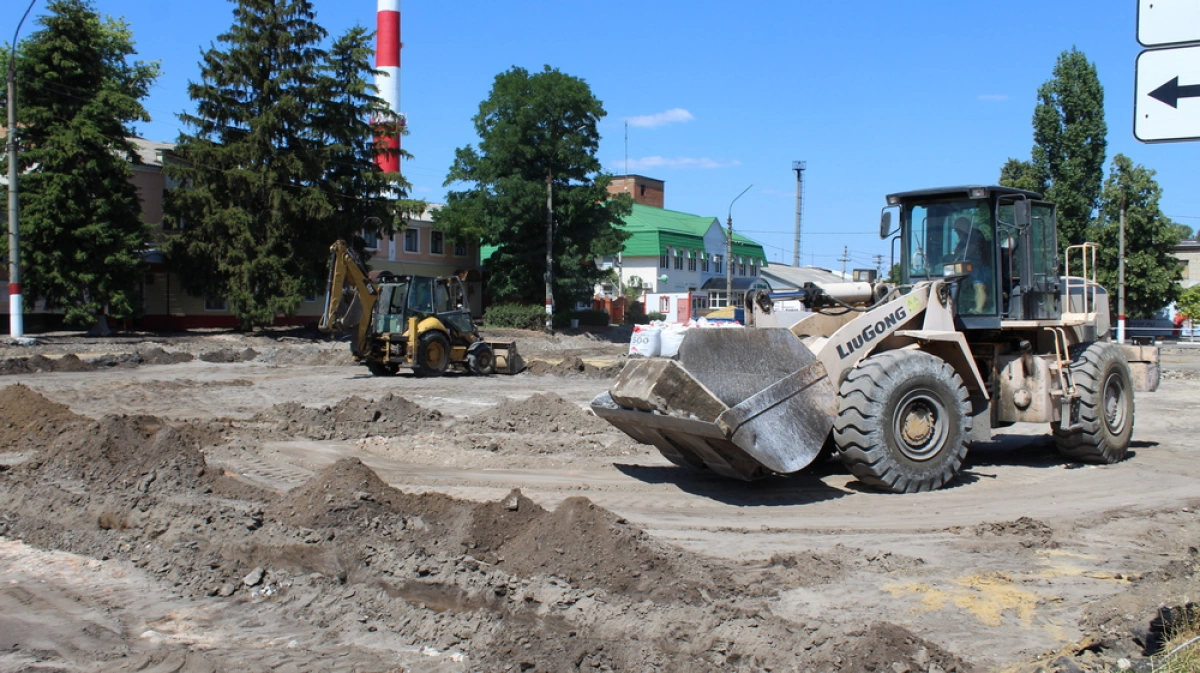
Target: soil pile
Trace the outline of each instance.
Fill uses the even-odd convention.
[[[272,423],[280,430],[292,436],[299,435],[315,439],[357,439],[371,436],[408,433],[440,427],[442,416],[439,411],[425,408],[402,397],[390,393],[374,401],[354,396],[343,399],[332,406],[318,408],[308,407],[293,402],[277,405],[257,415],[254,420]]]
[[[169,352],[160,347],[150,347],[137,351],[141,359],[141,364],[152,365],[162,365],[175,364],[193,361],[194,357],[191,353],[185,352]]]
[[[537,393],[523,400],[506,399],[493,407],[449,426],[447,433],[474,448],[505,455],[552,455],[625,456],[645,453],[647,447],[638,444],[602,419],[553,393]]]
[[[581,376],[592,378],[613,378],[618,375],[624,365],[619,363],[599,367],[586,362],[576,355],[566,358],[559,362],[553,363],[541,360],[527,361],[525,372],[535,375]]]
[[[0,389],[0,446],[9,451],[41,450],[45,444],[68,428],[85,420],[69,410],[68,406],[51,401],[21,383]]]
[[[256,350],[247,347],[241,351],[227,348],[203,353],[199,356],[202,361],[213,363],[226,363],[245,362],[253,360],[260,355]]]
[[[521,401],[508,399],[483,412],[470,417],[465,423],[458,424],[460,428],[478,432],[497,432],[590,434],[610,431],[613,427],[602,419],[553,393],[537,393]]]
[[[0,375],[9,375],[28,374],[44,372],[70,372],[89,371],[96,368],[93,364],[82,360],[73,354],[67,354],[58,358],[49,358],[41,354],[37,354],[29,357],[4,359],[0,361]]]

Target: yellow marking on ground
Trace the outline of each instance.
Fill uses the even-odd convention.
[[[1097,556],[1054,550],[1043,550],[1038,553],[1046,567],[1038,571],[1037,575],[1044,579],[1052,579],[1058,577],[1084,577],[1101,580],[1112,581],[1125,584],[1130,583],[1129,579],[1111,571],[1087,569],[1074,564],[1061,561],[1051,560],[1051,557],[1093,560],[1099,560]]]
[[[898,597],[909,595],[920,596],[920,605],[913,610],[929,612],[941,609],[949,602],[988,626],[1000,626],[1006,613],[1015,613],[1016,618],[1026,627],[1031,626],[1039,598],[1035,593],[1018,588],[1007,573],[990,573],[967,576],[951,580],[955,587],[943,590],[924,583],[909,583],[885,585],[882,589]]]

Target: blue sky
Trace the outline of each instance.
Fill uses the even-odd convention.
[[[1200,227],[1200,143],[1142,144],[1132,134],[1137,0],[982,0],[838,1],[787,0],[615,3],[515,0],[507,2],[405,0],[402,5],[402,101],[411,132],[404,145],[416,158],[403,166],[418,198],[440,202],[455,148],[477,142],[471,122],[495,75],[515,65],[538,71],[545,63],[587,81],[606,109],[599,158],[613,174],[638,173],[666,181],[666,208],[725,219],[732,199],[753,183],[732,209],[735,229],[763,243],[769,260],[790,263],[793,254],[796,184],[792,161],[806,161],[801,263],[840,269],[843,246],[849,249],[847,268],[873,267],[875,254],[888,263],[891,247],[878,239],[878,218],[886,193],[942,185],[995,182],[1007,157],[1028,158],[1032,142],[1031,120],[1038,86],[1050,77],[1057,55],[1074,45],[1096,64],[1105,92],[1109,158],[1121,152],[1158,173],[1165,213],[1194,228]],[[173,141],[180,130],[175,114],[192,108],[185,85],[198,77],[198,58],[232,22],[232,4],[220,0],[94,0],[98,10],[129,21],[142,58],[162,61],[163,74],[146,104],[155,121],[139,126],[140,135],[159,141]],[[334,35],[357,23],[373,28],[376,0],[314,0],[318,21]],[[0,40],[10,40],[25,0],[7,4],[0,17]],[[21,34],[28,35],[45,3],[40,0]]]

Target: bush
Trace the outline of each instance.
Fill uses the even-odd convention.
[[[666,314],[659,312],[652,312],[646,315],[648,321],[662,321],[666,319]]]
[[[594,309],[579,310],[573,314],[574,319],[578,320],[580,325],[595,326],[605,326],[609,325],[610,318],[608,313],[602,310]]]
[[[624,320],[625,324],[636,325],[649,323],[649,319],[645,313],[644,304],[638,301],[631,301],[625,313]]]
[[[544,306],[515,304],[499,304],[488,307],[484,316],[484,326],[490,328],[508,328],[537,330],[544,329],[545,325],[546,314]]]

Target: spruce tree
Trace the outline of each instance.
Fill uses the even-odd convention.
[[[131,181],[138,156],[129,137],[134,134],[133,123],[150,119],[141,103],[158,74],[158,64],[130,60],[135,51],[131,32],[123,21],[101,17],[87,0],[52,0],[39,23],[41,27],[20,43],[16,59],[20,174],[19,179],[21,251],[24,292],[31,299],[45,299],[47,309],[63,311],[68,325],[95,324],[101,333],[107,333],[106,315],[116,318],[132,317],[139,308],[140,255],[146,248],[151,228],[143,222],[137,191]]]
[[[203,55],[201,81],[188,86],[197,111],[179,117],[193,132],[182,134],[175,152],[181,160],[168,171],[182,185],[167,198],[168,221],[182,230],[167,249],[187,290],[198,295],[227,298],[241,328],[271,323],[277,315],[292,315],[305,295],[323,287],[330,243],[339,238],[353,238],[369,216],[381,217],[386,230],[390,205],[382,197],[403,195],[400,177],[381,175],[373,162],[373,128],[367,123],[381,105],[364,76],[370,73],[366,32],[356,28],[336,43],[332,54],[321,48],[327,32],[317,24],[309,0],[238,0],[231,29],[217,38],[223,48],[211,48]]]

